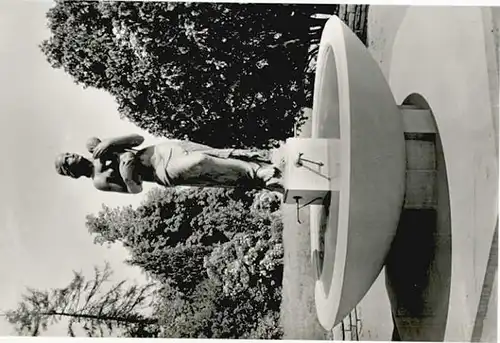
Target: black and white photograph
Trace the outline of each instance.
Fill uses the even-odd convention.
[[[87,337],[361,341],[497,342],[497,277],[498,255],[500,7],[477,3],[469,6],[310,2],[264,2],[5,0],[0,1],[0,144],[5,148],[0,177],[0,337]]]

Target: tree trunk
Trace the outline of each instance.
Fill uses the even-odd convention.
[[[51,312],[41,313],[42,315],[53,316],[60,316],[73,318],[94,319],[92,320],[112,321],[133,324],[133,323],[140,324],[154,324],[158,322],[156,319],[150,318],[136,319],[120,317],[102,315],[80,314],[74,313],[58,312],[55,311]]]

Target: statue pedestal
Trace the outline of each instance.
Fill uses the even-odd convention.
[[[286,143],[286,163],[284,175],[285,193],[284,198],[284,202],[290,204],[296,204],[300,206],[315,204],[322,204],[328,193],[333,190],[338,190],[339,178],[339,168],[340,162],[338,161],[340,144],[339,139],[329,139],[289,138]]]

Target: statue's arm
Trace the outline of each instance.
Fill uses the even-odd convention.
[[[111,153],[120,153],[132,148],[136,147],[140,145],[144,142],[144,137],[140,135],[136,134],[127,135],[105,139],[96,146],[93,150],[93,157],[96,159]]]
[[[129,135],[121,136],[107,139],[108,143],[111,147],[116,147],[125,149],[128,148],[132,148],[141,145],[144,141],[144,137],[140,135],[136,134],[131,134]]]
[[[126,186],[129,193],[136,194],[142,192],[142,182],[140,174],[137,171],[135,165],[135,157],[133,153],[128,152],[121,155],[120,158],[119,169],[121,178]]]

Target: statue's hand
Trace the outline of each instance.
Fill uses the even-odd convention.
[[[103,140],[94,148],[93,153],[93,158],[95,159],[99,159],[104,156],[109,152],[111,146],[108,140]]]

